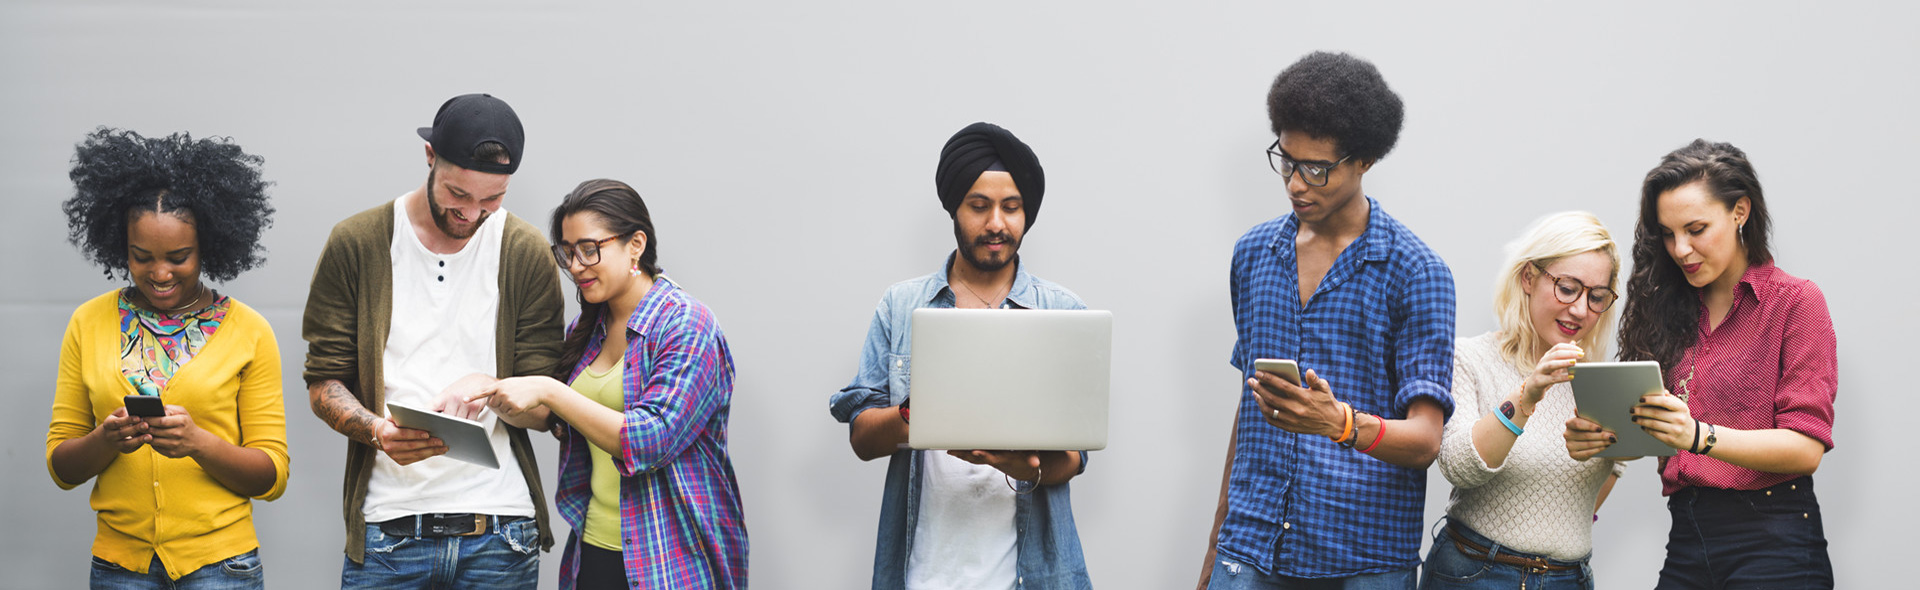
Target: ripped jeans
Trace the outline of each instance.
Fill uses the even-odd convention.
[[[540,562],[537,524],[532,518],[488,517],[493,520],[485,534],[473,536],[415,537],[387,535],[375,523],[367,526],[364,564],[357,564],[343,557],[342,590],[399,590],[452,588],[469,589],[536,590]]]

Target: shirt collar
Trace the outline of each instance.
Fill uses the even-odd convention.
[[[627,329],[632,333],[644,335],[646,333],[643,328],[651,317],[658,314],[661,308],[664,307],[672,292],[678,289],[677,284],[664,274],[658,274],[648,292],[637,306],[635,311],[626,324]]]
[[[1743,274],[1738,285],[1745,286],[1748,291],[1754,297],[1756,301],[1763,304],[1767,303],[1766,299],[1773,295],[1773,289],[1762,287],[1771,285],[1776,268],[1771,261],[1750,265]]]
[[[1364,196],[1369,209],[1367,225],[1361,236],[1349,248],[1355,245],[1360,246],[1356,253],[1364,261],[1383,261],[1388,260],[1392,251],[1394,237],[1389,229],[1385,227],[1384,212],[1379,204],[1369,196]],[[1281,229],[1269,247],[1282,251],[1289,252],[1293,250],[1300,223],[1298,217],[1290,213],[1286,216]]]
[[[1038,306],[1034,297],[1033,280],[1024,267],[1024,259],[1016,254],[1014,282],[1007,297],[1008,301],[1021,308],[1034,309]],[[930,303],[937,299],[943,291],[951,292],[948,275],[957,255],[957,251],[949,254],[938,271],[931,275],[933,279],[922,301]]]

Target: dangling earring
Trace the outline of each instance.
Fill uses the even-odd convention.
[[[640,260],[635,257],[631,271],[631,276],[637,277],[643,274],[643,272],[640,266]]]

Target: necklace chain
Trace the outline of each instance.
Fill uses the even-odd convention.
[[[200,302],[203,297],[207,294],[208,288],[201,282],[200,289],[193,299],[178,307],[170,308],[159,308],[144,292],[140,292],[136,287],[135,292],[140,294],[142,299],[152,308],[163,313],[170,314],[176,313],[190,308]]]
[[[961,285],[961,287],[987,307],[991,309],[1001,307],[981,296],[963,281],[952,281]],[[1001,299],[1006,298],[1002,295]]]

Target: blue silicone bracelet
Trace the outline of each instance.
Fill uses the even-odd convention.
[[[1523,434],[1523,429],[1515,424],[1502,412],[1497,410],[1493,412],[1503,425],[1517,437]]]

